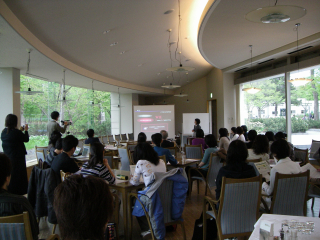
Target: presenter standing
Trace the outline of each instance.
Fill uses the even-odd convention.
[[[200,130],[201,128],[200,123],[200,119],[196,118],[194,122],[195,126],[194,124],[194,129],[191,131],[195,134],[199,128]]]

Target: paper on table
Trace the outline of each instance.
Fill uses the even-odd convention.
[[[263,177],[266,178],[266,181],[270,181],[270,173],[271,169],[269,165],[266,161],[262,161],[260,162],[254,163],[256,167],[260,174],[262,174]]]
[[[186,162],[195,162],[201,160],[199,159],[186,159]]]
[[[301,167],[301,170],[304,172],[308,170],[310,170],[310,178],[320,178],[320,172],[318,172],[316,168],[315,168],[309,163]]]

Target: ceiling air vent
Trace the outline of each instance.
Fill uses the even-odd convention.
[[[310,46],[303,48],[287,53],[287,54],[291,54],[307,49],[311,48],[314,46]]]
[[[262,64],[266,63],[275,59],[273,58],[259,63],[258,62],[259,65]]]
[[[248,68],[246,66],[245,68],[239,69],[234,72],[239,72]]]

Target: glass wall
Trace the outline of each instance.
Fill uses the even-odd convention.
[[[50,115],[52,111],[56,111],[60,112],[60,120],[68,120],[72,121],[72,125],[67,128],[68,134],[74,135],[79,139],[87,138],[86,131],[90,128],[95,129],[95,136],[109,135],[111,131],[110,108],[110,92],[94,91],[94,94],[91,89],[87,89],[70,86],[66,86],[66,101],[61,101],[63,90],[62,84],[53,82],[49,82],[31,78],[21,75],[21,91],[25,91],[30,85],[34,91],[43,91],[43,94],[30,95],[20,94],[21,102],[21,125],[29,124],[29,132],[30,138],[29,142],[25,144],[27,149],[27,161],[35,159],[34,146],[48,146],[48,139],[46,134],[47,130],[47,122],[51,119]]]

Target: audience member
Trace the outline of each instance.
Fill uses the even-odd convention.
[[[60,138],[61,140],[61,133],[57,131],[53,131],[50,138],[49,143],[49,152],[46,157],[46,161],[51,167],[51,165],[53,161],[54,157],[58,155],[59,150],[57,151],[56,147],[56,143]]]
[[[168,136],[168,132],[166,130],[162,130],[161,129],[160,134],[162,134],[162,140],[161,147],[164,148],[174,147],[174,142],[171,142],[167,140]]]
[[[231,140],[231,142],[235,140],[240,140],[244,142],[245,142],[245,138],[243,134],[243,130],[242,127],[237,127],[236,129],[236,133]]]
[[[141,174],[143,177],[143,181],[144,179],[145,186],[148,186],[150,182],[150,178],[153,172],[166,172],[166,166],[163,160],[159,158],[157,152],[153,149],[151,145],[147,143],[142,143],[138,146],[141,148],[139,159],[141,159],[137,162],[134,175],[133,176],[130,181],[131,184],[135,185],[139,185],[140,184],[140,180]],[[152,136],[152,140],[154,135],[158,134],[160,135],[160,139],[162,139],[161,133],[157,133]],[[160,142],[159,145],[160,147]]]
[[[200,123],[200,119],[196,118],[194,122],[195,126],[194,124],[194,130],[193,128],[192,132],[197,132],[198,129],[201,129]]]
[[[245,138],[245,141],[248,141],[248,130],[246,125],[242,125],[241,127],[243,130],[243,134]]]
[[[89,129],[87,132],[88,139],[86,139],[84,143],[87,144],[91,144],[96,142],[100,143],[100,141],[98,137],[94,137],[94,131],[93,129]]]
[[[29,212],[29,217],[33,239],[38,239],[39,229],[38,225],[34,211],[32,207],[28,201],[24,196],[16,195],[8,192],[8,187],[10,183],[12,167],[11,165],[11,161],[4,153],[0,153],[0,188],[1,186],[0,193],[0,217],[10,216],[14,215],[21,214],[25,211]]]
[[[246,143],[247,149],[251,149],[254,141],[257,136],[257,132],[254,130],[250,130],[248,133],[248,142]]]
[[[61,133],[65,133],[68,123],[66,120],[64,123],[64,127],[61,127],[59,123],[58,122],[59,116],[60,116],[59,112],[55,111],[54,110],[51,114],[51,121],[48,122],[47,127],[47,135],[50,141],[50,138],[53,131],[57,131]]]
[[[18,119],[17,115],[11,114],[7,114],[5,121],[5,128],[1,134],[2,148],[4,152],[9,158],[11,161],[12,170],[11,173],[11,179],[10,183],[8,187],[8,191],[14,194],[23,195],[27,193],[28,183],[27,173],[26,168],[26,162],[25,155],[27,154],[24,142],[29,142],[28,125],[26,124],[24,128],[25,129],[21,128],[21,130],[17,129]],[[23,130],[25,131],[23,134]]]
[[[204,152],[206,148],[207,150],[207,146],[204,140],[204,133],[202,129],[198,129],[196,133],[196,138],[192,140],[192,143],[190,144],[195,145],[202,145],[202,148]]]
[[[225,149],[227,152],[230,143],[230,139],[228,137],[228,130],[225,128],[220,128],[219,131],[219,136],[220,134],[219,138],[220,142],[219,140],[219,148],[221,149]]]
[[[289,158],[293,161],[295,161],[295,157],[294,148],[293,144],[289,142],[287,142],[289,147],[290,152],[289,154]],[[277,140],[281,139],[286,140],[286,134],[282,132],[277,132],[274,137],[275,140]]]
[[[277,161],[276,165],[271,169],[270,178],[270,184],[269,184],[265,182],[263,183],[262,188],[268,195],[271,195],[273,192],[275,180],[275,176],[277,172],[278,172],[282,174],[296,174],[301,172],[301,169],[299,163],[293,162],[289,157],[290,152],[290,148],[286,140],[280,138],[280,139],[275,141],[271,146],[271,152]]]
[[[115,176],[112,171],[107,161],[104,162],[104,146],[99,142],[95,142],[91,144],[90,149],[91,158],[90,158],[89,162],[84,163],[81,169],[81,174],[85,176],[93,175],[94,176],[102,178],[108,181],[110,185],[115,183]]]
[[[271,131],[267,131],[265,134],[268,139],[269,143],[269,155],[270,159],[273,158],[273,157],[271,153],[271,146],[274,141],[274,133]]]
[[[236,127],[232,127],[231,130],[230,136],[230,140],[233,138],[236,133]]]
[[[177,160],[174,158],[169,150],[161,147],[162,139],[162,135],[160,133],[156,133],[151,136],[153,144],[155,144],[154,151],[159,155],[157,156],[161,156],[165,155],[166,159],[166,161],[170,163],[171,165],[175,165],[177,164]]]
[[[270,159],[269,158],[269,145],[267,137],[264,135],[258,135],[255,139],[252,146],[252,149],[248,149],[248,154],[249,154],[247,159],[249,160],[252,159],[260,159],[260,157],[262,161]]]
[[[80,170],[79,169],[79,168],[75,161],[71,157],[73,154],[78,144],[78,139],[72,135],[67,135],[62,141],[62,146],[63,152],[54,158],[54,160],[52,163],[51,167],[57,175],[58,176],[60,176],[60,169],[64,172],[74,173]]]
[[[222,167],[219,171],[218,175],[216,179],[216,199],[218,200],[220,197],[221,188],[222,184],[222,177],[238,179],[248,178],[255,177],[256,175],[255,169],[250,165],[246,162],[247,156],[248,156],[248,152],[246,146],[244,142],[239,140],[234,140],[236,141],[231,142],[227,151],[226,166]]]
[[[108,222],[111,218],[113,213],[113,198],[108,185],[104,180],[92,176],[84,177],[81,175],[74,175],[67,178],[55,189],[54,198],[54,208],[59,226],[61,237],[62,239],[71,240],[75,239],[79,240],[94,239],[101,240],[105,239],[104,234]]]
[[[138,143],[142,143],[146,142],[147,138],[145,133],[144,132],[140,132],[138,135],[137,143],[138,141]]]

